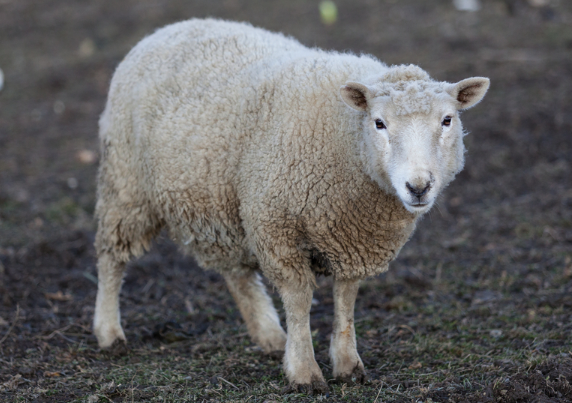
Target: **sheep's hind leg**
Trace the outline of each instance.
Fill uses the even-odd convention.
[[[119,297],[123,276],[125,269],[125,263],[117,260],[109,253],[102,253],[98,258],[98,290],[97,294],[94,321],[94,332],[101,348],[108,348],[117,340],[125,342],[126,338],[120,323]]]
[[[259,274],[252,270],[247,270],[240,272],[227,272],[223,274],[228,287],[236,302],[244,320],[246,323],[248,331],[253,341],[263,349],[265,353],[275,355],[282,355],[284,351],[286,342],[286,334],[280,324],[279,318],[271,299],[268,295],[262,282]]]
[[[359,286],[359,280],[335,280],[334,285],[334,322],[330,348],[330,355],[333,366],[333,375],[338,381],[349,384],[356,382],[363,383],[366,378],[364,367],[356,347],[356,340],[354,324],[354,308]]]
[[[279,286],[287,318],[287,340],[284,358],[284,369],[290,384],[286,392],[293,390],[309,393],[328,393],[328,387],[314,356],[310,327],[310,312],[313,291],[310,284],[300,284],[290,283]]]
[[[151,241],[159,232],[163,224],[155,216],[151,215],[144,204],[137,208],[130,205],[126,208],[122,206],[118,207],[111,203],[105,203],[100,199],[97,212],[99,218],[98,231],[96,237],[96,248],[98,256],[98,285],[94,321],[94,332],[101,348],[109,348],[116,340],[127,341],[120,322],[119,296],[126,264],[131,258],[141,256],[149,246]]]

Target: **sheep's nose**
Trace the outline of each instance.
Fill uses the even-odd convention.
[[[409,192],[415,197],[420,198],[428,192],[431,186],[429,181],[427,182],[423,188],[423,185],[419,186],[413,186],[408,182],[406,182],[406,186]]]

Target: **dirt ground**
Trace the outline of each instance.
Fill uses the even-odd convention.
[[[0,65],[6,80],[0,95],[0,401],[61,402],[151,401],[336,402],[572,402],[572,86],[572,3],[567,0],[483,0],[479,12],[458,12],[449,0],[337,0],[339,21],[328,27],[320,21],[317,1],[208,0],[102,0],[87,2],[65,0],[0,0]],[[98,151],[97,125],[113,70],[135,42],[162,25],[187,18],[209,16],[245,21],[294,36],[307,45],[373,54],[389,64],[417,63],[439,80],[455,81],[474,75],[491,77],[492,87],[484,102],[464,115],[468,153],[466,166],[385,274],[362,283],[356,309],[358,348],[370,377],[365,385],[331,384],[329,397],[280,393],[285,384],[279,359],[266,357],[249,341],[245,327],[219,275],[199,269],[190,257],[185,257],[163,236],[146,256],[130,265],[121,298],[124,326],[129,343],[128,350],[98,351],[91,327],[96,287],[93,214]],[[330,278],[320,278],[311,320],[317,359],[327,378],[332,378],[327,352],[333,314]]]

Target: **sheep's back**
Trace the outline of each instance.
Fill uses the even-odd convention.
[[[235,186],[236,166],[240,157],[243,132],[240,123],[241,105],[244,89],[250,85],[245,79],[245,71],[258,61],[278,52],[296,51],[305,48],[296,41],[243,24],[209,20],[190,20],[163,28],[136,45],[119,66],[112,80],[107,106],[100,121],[100,135],[106,156],[102,162],[108,183],[99,185],[117,188],[106,193],[119,193],[123,203],[139,204],[150,203],[158,216],[167,223],[173,236],[186,245],[204,266],[222,266],[221,260],[250,259],[242,256],[244,240],[239,215],[239,206]]]

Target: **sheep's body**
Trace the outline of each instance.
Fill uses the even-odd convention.
[[[390,68],[371,57],[326,52],[305,47],[291,39],[246,25],[212,20],[193,20],[168,26],[140,42],[123,61],[114,75],[108,101],[100,122],[102,151],[97,210],[99,225],[96,244],[99,257],[100,282],[94,328],[102,347],[124,338],[117,310],[118,285],[126,263],[131,257],[141,255],[161,228],[167,227],[173,239],[194,256],[202,267],[215,269],[223,274],[246,320],[251,335],[267,351],[283,349],[286,340],[276,314],[255,273],[259,269],[279,288],[285,303],[289,324],[285,369],[293,385],[311,384],[320,391],[326,387],[309,351],[304,330],[292,341],[289,328],[304,325],[305,302],[313,286],[315,271],[334,275],[338,293],[353,309],[357,280],[384,271],[413,231],[418,215],[407,210],[397,194],[379,183],[368,164],[366,145],[360,138],[363,116],[345,105],[339,95],[339,87],[349,81],[390,73]],[[363,367],[355,349],[355,335],[338,346],[332,341],[335,376],[363,376]],[[339,327],[348,320],[353,330],[351,319],[336,316]]]
[[[338,92],[340,85],[353,78],[380,72],[385,66],[369,57],[330,53],[306,48],[290,39],[242,24],[214,21],[189,21],[170,26],[143,40],[127,57],[115,74],[107,108],[101,120],[101,137],[106,151],[100,189],[104,201],[106,192],[119,192],[119,201],[136,206],[147,214],[137,216],[136,224],[153,228],[163,221],[171,231],[171,235],[195,256],[202,267],[230,271],[242,265],[253,266],[257,264],[255,240],[293,249],[288,254],[319,252],[327,256],[336,277],[363,278],[385,270],[413,229],[415,216],[405,210],[395,196],[388,196],[370,179],[360,165],[358,145],[349,138],[356,115],[341,102]],[[271,278],[297,276],[306,281],[305,273],[287,273],[297,268],[268,265],[264,273]],[[127,238],[122,258],[141,254],[148,239]],[[104,237],[122,245],[121,224],[105,225],[114,232]],[[121,213],[114,219],[125,220]],[[280,259],[287,258],[281,250]]]

